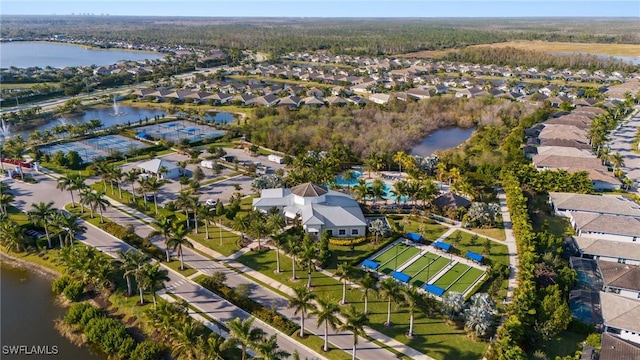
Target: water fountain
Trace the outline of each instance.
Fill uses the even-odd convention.
[[[62,114],[58,119],[58,120],[62,126],[67,126],[69,124],[67,119]]]
[[[113,116],[118,116],[125,115],[125,113],[120,111],[117,102],[117,96],[118,95],[114,94],[113,99],[113,113],[110,114]]]
[[[0,134],[1,134],[3,138],[7,138],[11,137],[11,133],[9,127],[5,122],[4,118],[2,118],[0,124]]]

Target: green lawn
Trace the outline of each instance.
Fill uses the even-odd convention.
[[[385,262],[380,262],[380,267],[376,270],[383,274],[390,274],[395,270],[400,267],[420,252],[419,248],[414,246],[410,246],[402,251],[399,247],[395,247],[391,249],[382,255],[385,255],[391,251],[393,255],[392,259]],[[396,249],[398,249],[398,255],[395,254]]]
[[[554,359],[557,357],[562,357],[573,354],[582,347],[581,343],[586,339],[587,335],[583,335],[566,330],[550,341],[545,342],[545,345],[543,349],[549,359]]]
[[[463,231],[457,230],[444,240],[445,243],[451,244],[453,243],[453,239],[457,234],[461,234],[461,240],[455,247],[454,253],[460,256],[464,257],[467,251],[471,251],[479,254],[483,254],[488,264],[500,262],[509,265],[508,254],[508,250],[506,245],[492,242],[489,254],[485,254],[484,247],[485,238],[479,236],[474,245],[470,244],[473,235]]]
[[[473,360],[481,358],[488,344],[469,339],[464,330],[451,327],[445,323],[441,316],[434,318],[429,318],[420,313],[416,313],[414,329],[417,335],[413,340],[408,340],[404,334],[408,329],[409,316],[405,308],[392,309],[392,321],[395,325],[390,328],[385,327],[387,302],[383,299],[379,299],[374,295],[370,295],[369,303],[371,327],[436,359],[454,359]],[[265,252],[250,252],[240,257],[238,261],[290,287],[305,286],[307,273],[298,269],[296,273],[298,280],[292,281],[291,259],[281,256],[281,266],[283,273],[275,274],[276,262],[275,250]],[[319,296],[338,301],[342,296],[342,284],[338,281],[315,272],[312,275],[313,291]],[[363,310],[364,304],[361,291],[349,288],[347,292],[347,299],[349,303],[355,304],[358,309]]]
[[[469,230],[471,230],[479,234],[499,240],[505,241],[506,237],[505,232],[503,228],[473,228]]]
[[[240,250],[239,243],[240,236],[236,234],[223,229],[217,226],[209,225],[209,233],[210,237],[207,241],[203,225],[199,230],[199,234],[190,234],[189,237],[194,240],[203,245],[225,256],[228,256]]]
[[[450,260],[444,257],[440,256],[441,257],[436,257],[434,261],[430,264],[428,268],[425,269],[412,278],[411,284],[417,287],[422,287],[430,279],[435,275],[442,269],[450,263]]]
[[[177,259],[172,259],[171,262],[167,263],[168,262],[162,262],[162,264],[168,267],[182,275],[186,277],[190,276],[198,272],[194,269],[185,264],[185,269],[183,270],[180,269],[180,261]]]
[[[368,254],[373,254],[383,248],[396,239],[396,237],[392,235],[391,237],[384,239],[379,239],[377,244],[371,240],[355,246],[354,246],[352,250],[351,246],[341,246],[330,244],[331,257],[326,266],[326,269],[336,270],[339,264],[346,262],[355,266],[358,263],[364,260],[364,257]]]
[[[389,215],[388,218],[389,223],[396,228],[404,233],[409,232],[420,233],[426,240],[433,241],[437,239],[448,230],[448,227],[439,224],[432,220],[422,217],[402,215]]]

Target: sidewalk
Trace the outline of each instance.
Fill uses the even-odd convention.
[[[508,281],[508,288],[505,303],[509,303],[512,301],[513,293],[517,285],[517,274],[519,262],[517,255],[517,251],[516,240],[512,228],[512,224],[508,207],[506,201],[506,195],[503,189],[500,186],[497,190],[500,207],[501,209],[506,239],[504,243],[507,245],[510,271],[510,275]]]

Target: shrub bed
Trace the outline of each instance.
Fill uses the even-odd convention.
[[[367,237],[359,237],[357,238],[351,238],[347,239],[339,238],[330,238],[328,242],[332,245],[341,246],[353,246],[358,245],[367,241]]]

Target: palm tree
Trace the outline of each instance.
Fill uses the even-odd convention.
[[[127,286],[127,295],[131,296],[133,293],[131,278],[138,270],[144,263],[148,262],[149,258],[147,255],[140,251],[135,251],[130,248],[126,252],[120,251],[122,250],[116,251],[120,261],[119,267],[125,272],[123,276],[126,280]]]
[[[393,159],[394,162],[398,163],[399,167],[399,171],[401,174],[402,170],[402,165],[405,161],[405,159],[407,155],[404,151],[399,151],[394,154]]]
[[[410,315],[410,319],[409,330],[407,335],[410,339],[414,334],[413,330],[414,326],[414,314],[416,310],[420,304],[422,299],[421,295],[415,287],[412,286],[402,287],[403,303],[406,304]]]
[[[179,269],[184,270],[183,250],[183,246],[193,248],[193,244],[189,240],[187,237],[188,231],[181,225],[174,225],[172,231],[172,235],[167,243],[167,246],[171,247],[173,251],[177,251],[180,258],[181,265]]]
[[[210,221],[214,220],[215,216],[215,212],[210,208],[202,204],[199,204],[196,210],[200,219],[202,219],[204,223],[205,227],[205,238],[207,241],[210,237],[209,236],[209,230],[208,228]]]
[[[312,285],[311,283],[312,279],[312,272],[316,270],[314,261],[317,255],[317,248],[316,243],[309,234],[305,234],[303,240],[300,257],[306,270],[308,275],[308,279],[307,286],[310,289]]]
[[[242,232],[241,233],[241,238],[244,239],[244,235],[249,229],[251,223],[248,215],[239,215],[234,218],[234,221],[233,226],[234,230]]]
[[[135,187],[135,183],[138,179],[139,175],[138,172],[133,169],[123,174],[125,181],[129,182],[131,186],[131,192],[133,199],[134,204],[136,200],[136,194],[135,196],[136,191]]]
[[[374,180],[370,187],[370,194],[372,195],[373,199],[373,203],[375,204],[378,199],[383,199],[383,195],[385,195],[385,184],[381,179],[378,179]]]
[[[377,292],[377,286],[378,282],[376,278],[367,272],[360,280],[359,283],[363,291],[362,297],[364,301],[364,313],[368,315],[368,303],[369,291]]]
[[[368,230],[375,235],[375,242],[373,243],[377,244],[379,236],[383,236],[388,233],[387,232],[387,228],[385,224],[382,220],[383,219],[377,219],[370,222]]]
[[[143,290],[149,289],[151,292],[155,309],[157,304],[155,291],[165,288],[165,282],[169,281],[168,272],[167,270],[161,268],[159,263],[150,264],[152,263],[145,262],[135,273],[136,281],[138,284],[140,290],[141,304],[144,304],[143,294]]]
[[[39,202],[38,204],[34,203],[32,205],[32,210],[28,212],[28,217],[31,222],[35,225],[39,225],[44,228],[49,248],[53,248],[52,247],[51,241],[48,229],[48,225],[50,220],[53,215],[57,210],[53,207],[54,203],[52,202],[47,203]]]
[[[352,266],[345,262],[338,266],[336,273],[340,280],[343,284],[343,291],[342,298],[340,301],[340,305],[345,305],[347,301],[346,300],[346,293],[347,283],[350,279],[352,275],[354,270]]]
[[[278,360],[287,359],[291,354],[284,350],[280,349],[277,340],[277,334],[275,334],[270,337],[261,341],[257,342],[255,345],[256,352],[262,360]]]
[[[65,176],[61,176],[57,181],[57,188],[63,191],[67,190],[70,192],[72,203],[72,207],[76,208],[75,207],[75,202],[73,192],[74,190],[78,190],[84,186],[84,177],[78,174],[72,174]]]
[[[451,291],[444,296],[442,302],[444,312],[448,315],[451,320],[462,311],[464,307],[464,298],[462,294],[458,292]]]
[[[296,261],[296,257],[300,250],[299,239],[297,236],[291,235],[286,238],[286,245],[288,249],[289,254],[291,255],[292,261],[292,279],[296,281],[296,266],[297,262]]]
[[[93,207],[92,209],[91,204],[95,195],[95,194],[91,188],[87,187],[80,190],[80,198],[81,210],[81,214],[84,214],[84,209],[86,205],[89,208],[90,212],[90,217],[93,218],[94,216],[93,211]]]
[[[153,178],[149,178],[147,183],[146,184],[146,190],[152,193],[153,194],[155,210],[155,215],[157,216],[158,215],[157,194],[158,192],[164,184],[164,181],[160,180],[159,180],[155,177],[151,177]]]
[[[611,156],[611,162],[614,167],[614,168],[618,169],[625,165],[624,158],[619,152],[617,152]]]
[[[7,214],[8,214],[7,207],[8,209],[8,205],[12,203],[15,198],[16,197],[12,194],[7,192],[2,192],[4,193],[0,193],[0,209],[2,213]]]
[[[117,185],[119,193],[119,198],[122,198],[122,194],[121,183],[125,175],[121,168],[117,166],[113,166],[111,169],[111,178],[112,182],[115,181]]]
[[[92,197],[91,199],[91,203],[90,205],[93,211],[98,210],[100,214],[100,223],[104,223],[103,215],[103,211],[106,210],[106,206],[110,206],[110,202],[106,199],[105,195],[105,191],[99,190],[94,193],[93,199]]]
[[[91,169],[96,175],[100,177],[103,183],[103,191],[105,191],[106,193],[107,187],[107,180],[108,180],[110,176],[110,172],[109,165],[104,161],[96,161],[91,165]]]
[[[224,351],[224,343],[225,339],[221,336],[214,333],[210,333],[208,337],[200,337],[195,345],[197,353],[199,359],[216,360],[225,360],[222,356],[222,352]]]
[[[358,183],[354,186],[353,191],[354,195],[353,195],[355,200],[360,201],[361,201],[365,204],[368,197],[370,196],[371,192],[370,188],[367,185],[365,179],[359,178]]]
[[[388,305],[387,321],[383,324],[388,327],[392,326],[391,319],[391,308],[392,302],[400,301],[402,297],[400,286],[396,281],[391,278],[385,278],[380,284],[378,292],[379,297],[383,299],[387,299]]]
[[[473,331],[477,337],[486,337],[489,333],[495,321],[496,310],[495,305],[488,294],[484,293],[476,293],[470,298],[471,305],[464,312],[466,322],[465,323],[466,328]]]
[[[159,228],[159,230],[155,230],[150,233],[147,237],[149,240],[155,236],[161,235],[164,239],[165,247],[166,261],[170,262],[169,246],[168,242],[173,233],[173,223],[171,219],[163,216],[158,221],[154,222],[155,227]]]
[[[138,181],[139,186],[137,190],[141,195],[143,199],[145,209],[147,209],[147,196],[148,191],[149,177],[138,177],[137,181]]]
[[[341,325],[340,319],[338,317],[340,310],[339,306],[331,300],[323,298],[319,298],[318,301],[319,307],[312,311],[313,314],[317,316],[317,326],[319,327],[324,324],[324,344],[323,348],[324,352],[329,351],[328,342],[328,332],[329,326],[335,331],[339,325]]]
[[[302,338],[306,335],[304,334],[305,326],[305,316],[307,312],[312,311],[316,311],[316,307],[312,301],[316,299],[316,295],[310,291],[307,287],[298,287],[294,289],[296,295],[290,299],[289,298],[288,308],[294,308],[294,315],[298,315],[300,312],[301,320],[301,327],[299,336]]]
[[[273,238],[273,243],[276,247],[276,261],[277,265],[276,272],[279,273],[281,272],[280,261],[280,250],[281,240],[279,236],[280,231],[286,226],[286,222],[283,216],[279,212],[269,216],[267,219],[267,228],[271,234],[272,240]]]
[[[342,179],[348,184],[348,193],[351,193],[351,182],[356,179],[355,173],[353,170],[349,169],[349,170],[344,171],[342,175]]]
[[[258,250],[262,249],[261,244],[261,239],[268,231],[267,225],[265,223],[264,214],[258,211],[254,211],[250,216],[250,224],[249,229],[252,234],[258,241]]]
[[[238,344],[241,346],[242,360],[246,360],[247,351],[247,347],[255,347],[255,344],[264,337],[264,331],[259,328],[253,328],[252,325],[255,318],[250,318],[244,321],[237,317],[236,318],[226,323],[226,325],[229,330],[229,337],[227,340],[230,345]]]
[[[69,245],[73,245],[75,238],[75,234],[83,232],[87,230],[87,227],[81,222],[81,218],[76,215],[71,213],[63,214],[60,220],[59,225],[66,233],[65,238],[65,242]]]
[[[26,247],[26,243],[23,229],[14,222],[5,218],[4,220],[0,221],[0,243],[5,247],[7,251],[14,252],[19,252],[23,251]]]
[[[358,342],[358,336],[366,337],[366,334],[363,328],[369,324],[369,320],[366,314],[357,310],[355,306],[351,305],[343,314],[345,318],[345,322],[340,326],[339,325],[338,331],[343,332],[351,332],[353,335],[353,341],[352,360],[356,360],[356,353]]]
[[[187,229],[189,229],[190,228],[189,223],[189,210],[192,208],[193,202],[191,195],[186,191],[180,191],[175,201],[175,206],[179,209],[185,211]]]
[[[203,329],[202,325],[188,317],[185,317],[176,324],[172,332],[171,350],[172,349],[171,355],[176,357],[178,359],[193,360],[197,359],[198,351],[197,344],[201,341]]]

